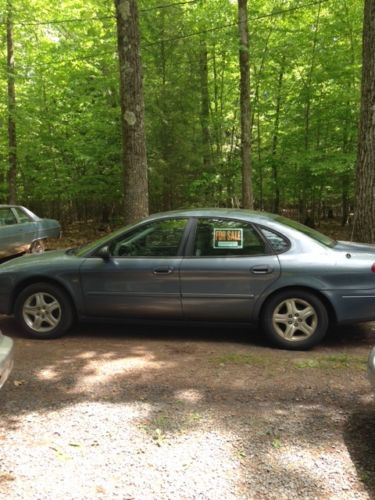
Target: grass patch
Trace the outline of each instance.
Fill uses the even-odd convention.
[[[228,364],[237,365],[260,366],[265,366],[270,362],[266,358],[251,354],[233,353],[229,353],[224,355],[209,359],[212,364],[220,366],[224,366]]]
[[[274,368],[281,367],[287,367],[299,369],[315,369],[330,370],[351,369],[365,371],[367,366],[367,357],[355,356],[343,353],[339,354],[325,355],[320,355],[292,360],[283,356],[263,356],[254,354],[236,353],[228,353],[223,355],[211,358],[210,363],[216,366],[224,367],[228,365],[262,367],[269,367],[271,364]]]
[[[293,367],[300,369],[344,369],[348,368],[360,370],[366,370],[367,360],[368,359],[357,356],[350,356],[346,354],[339,354],[335,355],[329,355],[303,359],[297,360],[293,362]]]

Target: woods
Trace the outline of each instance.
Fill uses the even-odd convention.
[[[317,225],[320,219],[333,215],[346,221],[355,204],[355,180],[362,58],[363,3],[358,0],[334,0],[279,2],[268,0],[199,0],[162,2],[158,0],[116,0],[113,4],[105,1],[52,0],[47,4],[41,0],[1,0],[3,43],[1,48],[0,85],[2,126],[0,136],[1,197],[3,202],[15,200],[46,216],[58,217],[62,222],[92,219],[99,222],[136,220],[147,212],[198,206],[246,206],[283,213]],[[138,88],[140,102],[130,89]],[[372,156],[369,169],[374,169]],[[365,188],[358,187],[357,196]]]

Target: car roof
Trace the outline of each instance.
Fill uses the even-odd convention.
[[[218,217],[243,219],[261,223],[268,221],[275,221],[277,215],[266,212],[234,208],[236,209],[222,208],[203,208],[201,209],[193,209],[179,210],[157,213],[150,215],[146,220],[151,220],[159,218],[182,217]]]

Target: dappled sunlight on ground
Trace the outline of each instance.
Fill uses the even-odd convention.
[[[116,359],[107,359],[111,356],[104,356],[104,359],[90,359],[82,371],[82,373],[73,390],[74,391],[83,391],[94,387],[107,386],[115,382],[116,377],[126,377],[127,372],[133,377],[139,375],[139,380],[142,380],[142,374],[151,370],[157,370],[172,369],[176,363],[164,361],[162,362],[155,360],[153,355],[144,353],[143,357],[135,357],[129,356]]]
[[[366,361],[370,346],[375,340],[373,325],[336,332],[320,346],[311,351],[297,353],[272,349],[255,336],[249,341],[245,330],[169,328],[161,330],[140,327],[86,326],[61,339],[43,342],[24,339],[12,320],[4,320],[0,328],[15,339],[15,369],[0,393],[0,495],[9,498],[73,498],[71,487],[80,493],[75,498],[200,498],[299,498],[304,497],[371,498],[375,493],[375,445],[371,439],[375,406],[366,372]]]
[[[192,403],[196,403],[201,400],[202,400],[203,396],[198,390],[192,389],[188,389],[186,390],[182,390],[176,391],[174,397],[179,401],[183,401]]]
[[[0,472],[0,493],[12,497],[22,496],[27,481],[29,498],[75,498],[73,491],[79,492],[79,498],[93,498],[99,491],[107,498],[117,495],[135,498],[170,498],[178,492],[190,498],[204,493],[206,498],[213,497],[219,492],[226,498],[236,498],[236,485],[240,478],[240,465],[231,452],[232,435],[224,430],[197,429],[170,435],[168,428],[169,422],[161,421],[158,429],[150,414],[150,405],[143,403],[114,404],[91,402],[74,405],[61,411],[32,412],[22,423],[17,432],[22,433],[23,439],[18,445],[17,460],[2,455],[1,471],[11,470],[12,480],[2,482]],[[3,448],[13,443],[15,431],[9,431],[3,438]],[[46,479],[46,470],[53,471],[53,481]],[[215,467],[220,462],[220,471]]]

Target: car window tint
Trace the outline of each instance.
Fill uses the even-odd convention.
[[[143,225],[127,233],[110,244],[109,247],[111,255],[118,257],[129,257],[176,256],[178,251],[184,230],[187,223],[187,219],[168,219]]]
[[[0,224],[1,226],[8,225],[16,224],[17,220],[14,214],[10,208],[0,208]]]
[[[264,243],[254,228],[249,224],[245,222],[231,220],[217,219],[201,219],[198,222],[193,253],[194,256],[247,256],[264,254],[266,252]]]
[[[31,219],[30,218],[23,210],[17,207],[14,208],[14,209],[16,212],[20,223],[30,222]]]
[[[268,229],[261,227],[260,229],[262,233],[265,237],[271,246],[273,250],[277,253],[281,253],[284,252],[289,249],[290,245],[288,240],[280,235],[280,234],[274,232]]]

